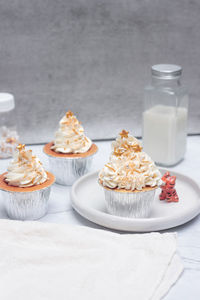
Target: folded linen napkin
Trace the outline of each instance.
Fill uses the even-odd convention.
[[[118,234],[106,231],[77,226],[69,226],[36,222],[27,222],[0,220],[0,292],[2,300],[47,300],[76,300],[81,299],[86,300],[135,299],[139,300],[148,299],[156,300],[161,298],[177,280],[183,269],[182,264],[176,252],[176,234],[171,233],[129,234]]]

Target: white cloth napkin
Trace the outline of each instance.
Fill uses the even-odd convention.
[[[182,264],[176,252],[176,234],[170,233],[161,234],[157,233],[145,234],[119,234],[85,227],[48,224],[37,222],[25,222],[0,220],[0,296],[2,300],[59,300],[109,300],[113,299],[118,300],[136,300],[151,299],[156,300],[161,298],[177,280],[183,269]]]

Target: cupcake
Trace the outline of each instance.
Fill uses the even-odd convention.
[[[11,219],[24,220],[34,220],[39,218],[45,215],[47,211],[50,192],[51,186],[54,183],[55,179],[54,175],[49,172],[46,172],[38,158],[32,154],[32,150],[25,150],[25,145],[20,144],[15,152],[13,161],[10,163],[6,172],[0,175],[0,188],[4,193],[4,198],[5,208],[8,215]]]
[[[112,144],[112,152],[109,161],[99,173],[99,182],[104,189],[108,212],[114,215],[126,217],[144,218],[149,216],[154,201],[156,189],[161,185],[161,174],[150,157],[143,151],[140,143],[136,138],[130,135],[128,131],[123,130]]]
[[[56,182],[63,185],[71,185],[81,176],[87,173],[91,166],[93,156],[97,151],[97,147],[89,138],[85,136],[83,128],[80,123],[72,112],[68,111],[63,118],[59,121],[59,128],[55,135],[55,140],[49,143],[44,146],[44,153],[48,156],[49,160],[49,164],[50,170],[54,173],[56,178]]]

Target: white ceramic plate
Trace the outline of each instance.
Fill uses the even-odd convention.
[[[177,177],[176,184],[176,189],[180,199],[178,203],[169,203],[159,200],[159,194],[161,190],[159,188],[157,191],[153,209],[149,218],[142,218],[138,219],[118,217],[107,213],[106,208],[106,204],[104,198],[104,189],[99,185],[97,180],[98,176],[98,171],[87,174],[74,183],[71,192],[72,206],[78,213],[87,219],[95,223],[109,228],[123,231],[138,232],[147,232],[168,229],[185,223],[192,219],[200,213],[200,189],[197,183],[189,177],[176,172],[170,171],[171,175],[175,175]],[[166,169],[160,169],[162,174],[166,172]]]

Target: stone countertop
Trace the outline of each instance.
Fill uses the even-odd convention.
[[[185,269],[180,279],[165,297],[166,300],[185,299],[190,299],[195,300],[200,299],[200,284],[199,286],[200,278],[200,216],[197,216],[196,218],[186,224],[173,229],[167,230],[165,231],[176,231],[178,234],[178,250],[183,260]],[[101,227],[86,220],[76,213],[71,207],[69,193],[71,188],[55,184],[54,184],[51,193],[48,214],[39,221],[46,222],[87,226],[95,228],[101,228]],[[169,168],[186,174],[200,183],[200,157],[199,153],[200,145],[200,136],[193,136],[188,138],[187,151],[184,161],[172,168]],[[93,163],[91,172],[101,168],[108,159],[110,152],[110,141],[106,141],[97,143],[99,150]],[[48,169],[48,162],[46,157],[42,151],[42,146],[35,145],[30,147],[33,151],[40,159],[43,163],[46,169]],[[0,218],[7,218],[3,208],[3,195],[1,192],[0,199]],[[5,171],[10,160],[0,160],[0,174]]]

